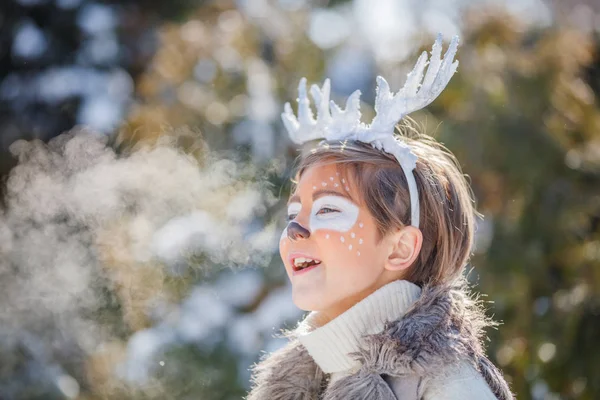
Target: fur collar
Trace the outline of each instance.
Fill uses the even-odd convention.
[[[284,333],[291,339],[289,344],[265,358],[253,368],[252,389],[246,400],[326,400],[359,399],[390,400],[396,399],[381,375],[426,377],[435,374],[441,367],[454,363],[458,360],[469,360],[482,375],[499,400],[509,400],[513,397],[499,370],[485,356],[482,341],[484,334],[483,329],[494,324],[485,315],[479,302],[470,296],[465,283],[461,281],[453,285],[425,286],[420,297],[402,319],[389,323],[380,334],[364,336],[360,351],[354,354],[362,366],[356,373],[338,380],[328,387],[327,376],[315,363],[304,347],[298,341],[293,331]]]

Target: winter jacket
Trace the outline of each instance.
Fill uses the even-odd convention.
[[[418,287],[406,281],[395,281],[381,288],[340,316],[321,327],[311,326],[316,314],[311,314],[293,331],[284,333],[291,340],[286,346],[265,357],[253,367],[252,388],[246,400],[339,400],[358,399],[381,400],[460,400],[514,399],[499,370],[485,356],[482,341],[484,328],[492,324],[485,316],[479,304],[470,297],[463,281],[451,285]]]

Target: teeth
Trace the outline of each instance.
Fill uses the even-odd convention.
[[[313,261],[313,260],[309,258],[299,257],[294,260],[296,266],[299,266],[307,262]]]
[[[310,258],[299,257],[294,259],[294,263],[297,267],[301,266],[306,263],[311,262],[313,262],[317,264],[320,263],[320,262]]]

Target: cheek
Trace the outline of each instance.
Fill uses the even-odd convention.
[[[335,230],[323,230],[317,233],[319,241],[322,245],[325,252],[349,267],[361,261],[368,252],[366,246],[367,240],[364,233],[357,222],[351,229],[342,232]]]
[[[370,215],[364,209],[360,209],[352,225],[345,231],[340,231],[333,229],[325,229],[318,233],[319,238],[319,242],[323,244],[325,252],[340,269],[358,269],[365,267],[372,269],[374,263],[379,263],[383,254],[378,242],[378,236],[376,223]]]

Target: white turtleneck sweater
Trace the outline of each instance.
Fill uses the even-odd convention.
[[[382,332],[386,322],[400,319],[420,296],[421,288],[407,281],[399,280],[383,286],[336,318],[322,326],[317,325],[318,316],[316,312],[310,313],[300,325],[298,330],[300,343],[304,346],[317,365],[326,373],[330,375],[330,383],[355,372],[360,368],[360,363],[348,355],[359,350],[361,336]],[[419,382],[390,378],[388,382],[397,398],[404,398],[405,392],[417,393],[421,386],[425,387],[421,397],[426,400],[467,400],[474,399],[489,400],[496,399],[482,376],[470,365],[463,363],[452,367],[417,388]]]

